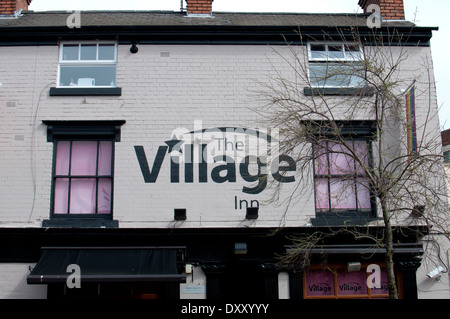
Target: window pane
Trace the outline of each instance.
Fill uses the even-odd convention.
[[[313,63],[315,64],[310,64],[309,68],[309,72],[311,85],[316,86],[324,86],[326,81],[327,68],[327,64],[325,63]]]
[[[82,43],[81,48],[80,60],[97,60],[97,45],[95,44],[83,44]]]
[[[68,206],[67,208],[68,202],[68,197],[69,179],[67,178],[58,178],[55,180],[54,191],[54,213],[57,214],[67,214]]]
[[[68,141],[59,141],[61,142],[57,142],[57,153],[56,157],[55,174],[58,175],[69,175],[69,170],[70,148],[70,142]]]
[[[349,272],[345,270],[339,270],[337,273],[337,281],[338,295],[358,295],[367,294],[367,285],[366,281],[367,279],[365,270],[356,271],[352,272]]]
[[[357,181],[357,190],[358,208],[364,210],[370,210],[371,208],[370,193],[369,183],[366,179],[362,178],[358,178]]]
[[[326,72],[326,86],[336,86],[347,87],[351,85],[351,79],[354,72],[352,66],[348,66],[344,64],[328,64]]]
[[[115,60],[115,45],[111,44],[100,44],[98,50],[98,60]]]
[[[332,59],[342,59],[345,57],[344,54],[342,45],[331,45],[333,46],[328,46],[328,50],[329,58]]]
[[[107,175],[111,175],[111,168],[112,146],[112,142],[110,141],[101,141],[99,144],[99,156],[98,171],[98,175],[102,176]]]
[[[306,296],[327,296],[334,295],[334,276],[333,272],[325,270],[308,270],[305,275],[306,281]]]
[[[359,65],[346,63],[336,64],[338,63],[310,63],[309,68],[310,80],[312,85],[322,87],[320,86],[341,87],[360,87],[364,85],[364,79],[363,72]]]
[[[450,163],[450,151],[446,151],[445,153],[444,151],[444,162],[446,163]]]
[[[72,152],[71,171],[71,175],[96,175],[97,169],[97,141],[73,141],[72,144]]]
[[[329,210],[329,196],[328,183],[328,179],[324,178],[316,178],[315,183],[315,189],[316,205],[316,209],[321,210]]]
[[[334,143],[330,143],[331,153],[329,154],[330,162],[330,171],[332,175],[354,174],[354,160],[352,156],[347,155],[349,152],[344,145]],[[350,146],[352,146],[352,141],[345,141]]]
[[[346,59],[350,59],[357,60],[361,59],[362,53],[361,55],[360,47],[357,45],[345,45],[345,51]]]
[[[353,147],[358,158],[363,164],[367,168],[369,164],[369,155],[367,142],[363,140],[354,140],[353,143]],[[364,169],[358,161],[355,161],[356,171],[359,174],[365,174]]]
[[[71,179],[70,200],[70,214],[95,214],[96,185],[96,180],[92,178],[93,179],[86,179],[83,178],[79,179]]]
[[[115,86],[116,78],[116,65],[103,65],[99,66],[60,66],[60,86],[77,86],[81,87],[100,86],[109,86],[107,87]]]
[[[98,214],[110,214],[111,212],[111,196],[112,182],[110,178],[101,178],[100,180],[99,178],[98,191],[98,205],[97,210]]]
[[[320,145],[315,145],[314,148],[314,154],[315,174],[318,175],[328,175],[328,157],[327,152],[328,154],[327,146],[326,148],[327,144],[325,141],[324,143],[320,143]]]
[[[327,57],[326,50],[326,46],[322,44],[314,44],[310,46],[311,50],[311,58],[314,59],[326,59]]]
[[[62,60],[66,60],[64,61],[71,60],[79,60],[79,46],[78,44],[76,45],[63,45],[63,46]]]
[[[356,45],[345,45],[345,50],[348,52],[360,52],[360,48],[359,45],[355,44]]]
[[[339,87],[341,86],[346,87],[350,86],[352,74],[350,68],[346,68],[345,65],[340,65],[328,63],[312,63],[309,68],[310,74],[310,80],[312,85],[319,86],[332,86]]]
[[[330,182],[330,189],[331,209],[348,209],[355,210],[356,208],[355,182],[353,180],[336,178],[332,178]]]
[[[363,75],[352,75],[349,80],[349,82],[348,86],[351,87],[363,87],[365,82],[364,77]]]

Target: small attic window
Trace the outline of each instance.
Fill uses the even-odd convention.
[[[84,43],[62,43],[60,47],[59,69],[58,82],[58,87],[62,88],[91,87],[116,87],[117,51],[117,44],[113,42],[88,42]]]
[[[325,88],[358,88],[364,85],[362,57],[362,52],[361,47],[357,44],[331,43],[311,43],[308,45],[309,65],[309,78],[312,87]]]

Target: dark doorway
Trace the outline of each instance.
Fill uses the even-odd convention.
[[[266,298],[265,285],[265,279],[262,272],[259,269],[259,264],[255,262],[232,262],[227,268],[223,275],[222,282],[222,287],[221,291],[223,298],[230,299],[237,299],[241,300],[258,299],[260,300]]]

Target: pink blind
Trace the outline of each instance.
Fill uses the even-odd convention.
[[[347,148],[340,144],[329,142],[323,142],[316,147],[315,160],[315,180],[316,208],[320,210],[339,209],[343,210],[347,209],[351,210],[358,209],[371,209],[369,184],[363,176],[364,172],[362,165],[368,165],[368,144],[363,140],[348,140],[346,145],[350,145],[362,163],[357,162]]]

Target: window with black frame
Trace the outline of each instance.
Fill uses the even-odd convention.
[[[315,154],[314,169],[316,201],[316,212],[322,212],[339,211],[346,212],[351,211],[355,212],[366,211],[371,211],[370,188],[363,166],[369,167],[369,144],[367,140],[363,139],[349,139],[341,143],[337,143],[331,140],[326,140],[319,143],[319,145],[315,145]]]
[[[338,137],[327,132],[329,128],[325,122],[317,126],[317,136],[313,145],[313,171],[316,214],[311,220],[314,225],[335,225],[344,223],[364,224],[372,220],[378,219],[376,215],[376,203],[369,179],[368,172],[372,167],[372,139],[376,136],[374,123],[370,121],[346,121],[342,122],[336,122],[342,135]]]
[[[126,121],[43,121],[47,126],[47,140],[53,143],[53,165],[51,199],[51,219],[57,221],[70,220],[74,218],[80,220],[84,219],[95,220],[112,220],[113,209],[115,142],[120,142],[120,128]]]
[[[114,144],[112,140],[58,140],[54,143],[56,150],[53,184],[53,217],[72,215],[95,215],[100,218],[102,216],[110,216],[112,212],[113,176],[113,162]]]

